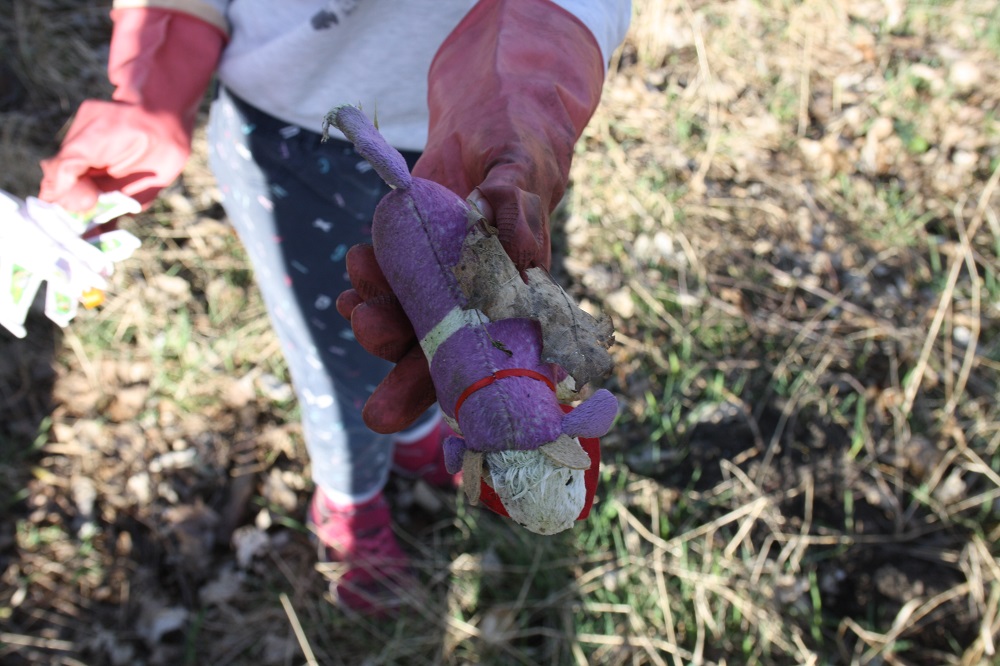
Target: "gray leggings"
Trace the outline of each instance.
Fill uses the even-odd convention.
[[[313,480],[336,502],[361,502],[375,495],[385,485],[391,461],[392,439],[369,430],[360,418],[364,402],[390,367],[388,363],[368,354],[356,343],[349,324],[334,309],[338,293],[349,287],[344,258],[351,245],[371,241],[370,223],[376,204],[389,189],[347,142],[332,140],[321,144],[319,134],[272,118],[222,90],[212,106],[208,133],[211,166],[222,192],[224,209],[247,251],[274,329],[282,346],[302,412],[304,438],[311,460]],[[419,154],[404,153],[411,167]]]

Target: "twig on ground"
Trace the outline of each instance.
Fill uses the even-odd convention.
[[[309,666],[319,666],[304,630],[293,607],[286,593],[281,593],[279,598],[291,624],[297,640]]]

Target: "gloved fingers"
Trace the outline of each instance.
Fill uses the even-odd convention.
[[[139,202],[144,210],[153,202],[162,190],[164,186],[161,179],[155,174],[145,173],[141,174],[134,174],[131,178],[109,180],[109,186],[102,191],[120,191]]]
[[[354,309],[364,302],[359,293],[354,289],[349,289],[341,293],[336,300],[336,308],[339,314],[344,318],[350,321]]]
[[[399,432],[410,426],[431,406],[437,401],[426,358],[419,346],[413,346],[397,363],[368,399],[362,413],[364,421],[373,431],[384,434]]]
[[[59,204],[70,210],[78,211],[92,208],[101,192],[120,191],[139,201],[145,207],[156,197],[160,190],[174,180],[183,168],[190,151],[185,139],[147,115],[146,111],[138,107],[118,102],[87,100],[82,103],[57,155],[42,162],[43,178],[39,193],[41,199]]]
[[[155,199],[162,187],[156,174],[148,171],[131,174],[122,178],[115,177],[97,168],[85,166],[82,172],[79,165],[84,161],[73,158],[62,159],[57,157],[42,163],[44,176],[39,191],[39,198],[47,202],[55,203],[72,212],[88,211],[96,205],[99,195],[105,192],[119,191],[136,200],[145,208]]]
[[[468,196],[466,200],[471,205],[493,226],[495,216],[491,205],[479,189],[475,188]]]
[[[82,178],[75,183],[59,197],[47,200],[43,195],[39,198],[57,203],[69,212],[82,212],[92,210],[97,204],[98,198],[103,191],[90,178]]]
[[[174,179],[179,172],[168,174],[158,171],[138,169],[121,161],[114,169],[109,166],[107,174],[95,174],[91,179],[99,191],[104,192],[120,191],[140,203],[144,211],[156,198],[162,189]]]
[[[365,301],[381,296],[388,296],[395,297],[375,257],[374,248],[367,244],[360,244],[352,247],[348,252],[346,258],[347,271],[352,285],[361,297]]]
[[[350,320],[355,337],[365,350],[378,357],[395,362],[414,346],[416,339],[412,326],[398,302],[376,260],[372,246],[362,243],[351,248],[346,257],[348,274],[354,289],[345,291],[338,297],[337,308],[341,315]]]
[[[491,173],[484,182],[476,189],[487,203],[493,214],[492,224],[497,228],[500,241],[517,268],[521,270],[534,266],[540,266],[548,269],[550,262],[550,251],[548,231],[548,212],[543,210],[539,196],[508,184],[496,184],[491,181]]]
[[[363,302],[352,310],[350,319],[355,338],[364,349],[375,356],[395,363],[415,345],[416,338],[412,325],[397,301],[383,297]]]
[[[57,204],[72,212],[86,211],[93,208],[101,191],[87,173],[91,171],[89,161],[73,157],[63,157],[57,156],[41,162],[43,177],[40,185],[38,197],[44,201]]]

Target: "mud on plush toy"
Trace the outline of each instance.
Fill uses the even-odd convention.
[[[599,457],[596,441],[589,441],[590,455],[577,438],[596,438],[608,433],[617,411],[617,400],[603,388],[567,414],[557,398],[556,385],[578,387],[612,370],[608,351],[614,333],[607,317],[597,320],[579,309],[543,269],[528,269],[524,280],[504,251],[495,233],[468,203],[439,184],[412,176],[399,152],[390,146],[359,108],[344,105],[329,113],[323,125],[339,128],[392,189],[376,208],[372,229],[375,258],[413,326],[429,364],[438,402],[449,424],[461,437],[450,437],[444,442],[446,463],[452,473],[463,470],[463,487],[472,504],[480,500],[535,533],[552,534],[566,529],[590,510]]]

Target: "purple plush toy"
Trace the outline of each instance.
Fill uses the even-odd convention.
[[[596,320],[576,307],[543,269],[529,269],[524,280],[507,256],[493,230],[467,202],[439,184],[412,176],[399,152],[388,145],[368,118],[356,107],[344,105],[329,113],[323,125],[339,128],[393,190],[380,201],[373,220],[373,243],[376,259],[413,326],[428,361],[438,401],[450,426],[462,436],[445,440],[446,463],[452,473],[463,470],[463,485],[472,504],[479,500],[481,479],[494,489],[513,520],[539,534],[552,534],[571,527],[587,499],[583,473],[592,463],[576,438],[606,435],[617,413],[617,401],[610,392],[600,389],[570,413],[564,414],[557,397],[557,385],[574,389],[611,371],[611,360],[606,350],[614,335],[607,317]]]

